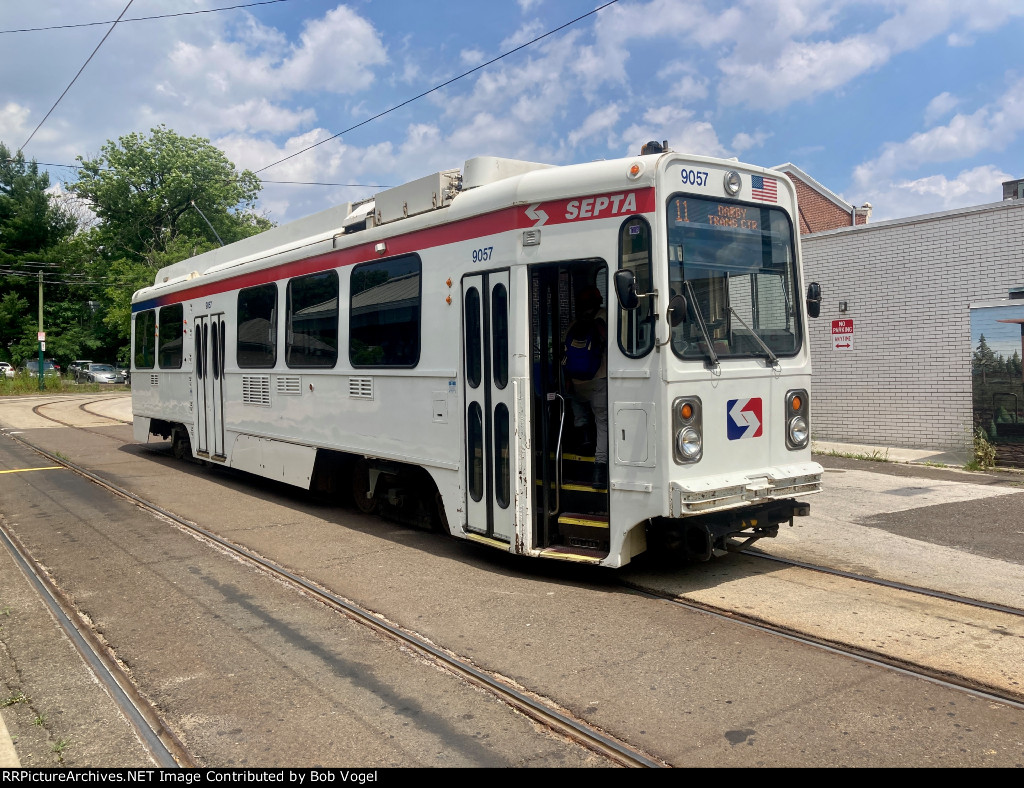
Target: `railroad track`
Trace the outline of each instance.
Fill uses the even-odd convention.
[[[523,689],[493,676],[462,659],[383,620],[375,614],[312,583],[208,531],[140,498],[73,464],[55,457],[22,440],[24,444],[140,506],[161,516],[253,564],[348,616],[370,626],[447,670],[498,696],[508,704],[546,726],[626,766],[655,766],[664,765],[571,717],[552,703],[533,697]],[[938,685],[1024,710],[1024,696],[941,670],[933,669],[866,648],[853,646],[761,620],[753,616],[625,583],[633,592],[784,638],[903,674],[924,679]],[[965,597],[809,564],[781,559],[754,551],[744,551],[747,557],[772,561],[856,581],[1018,617],[1024,616],[1024,610]]]
[[[621,766],[636,768],[663,767],[667,764],[574,717],[551,701],[537,696],[505,679],[496,676],[415,634],[385,620],[374,612],[339,596],[263,557],[169,511],[64,458],[55,455],[16,435],[8,436],[42,455],[55,464],[63,466],[144,510],[171,522],[204,541],[251,565],[346,616],[374,630],[452,674],[493,695],[507,705],[555,733],[565,737]],[[154,759],[163,765],[192,765],[185,750],[172,738],[169,744],[162,732],[171,733],[156,712],[135,692],[136,698],[122,685],[129,681],[123,673],[118,675],[115,662],[109,671],[114,685],[121,686],[127,696],[126,714],[144,718],[148,725],[137,728],[145,746],[152,747]],[[59,599],[60,594],[11,535],[4,533],[3,541],[30,575]],[[85,653],[91,651],[104,662],[113,662],[98,641],[90,642],[87,637],[78,648]],[[62,606],[68,619],[76,615],[66,602]],[[71,628],[89,629],[85,621],[78,621]]]

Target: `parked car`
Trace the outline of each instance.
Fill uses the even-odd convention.
[[[115,364],[115,368],[121,377],[121,382],[126,384],[130,383],[130,366],[125,364]]]
[[[68,366],[68,375],[73,378],[77,382],[78,380],[78,371],[84,366],[93,363],[91,360],[75,360]]]
[[[78,382],[111,384],[112,383],[122,383],[123,379],[111,364],[97,363],[87,363],[79,372]]]
[[[8,362],[0,361],[0,373],[2,373],[5,378],[9,379],[13,379],[16,375],[16,371],[13,365]]]
[[[23,370],[27,372],[30,377],[38,377],[39,368],[39,364],[38,360],[30,360],[25,362]],[[55,376],[59,374],[57,369],[51,359],[44,359],[44,376]]]

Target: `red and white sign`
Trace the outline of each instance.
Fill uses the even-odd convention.
[[[832,345],[834,350],[853,350],[854,328],[852,319],[831,320]]]

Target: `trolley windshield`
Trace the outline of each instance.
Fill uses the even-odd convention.
[[[672,348],[681,358],[707,358],[709,340],[717,357],[785,356],[795,354],[800,346],[800,324],[794,296],[798,285],[789,215],[779,208],[677,196],[668,203],[668,254],[671,292],[687,298],[687,319],[672,330]],[[696,316],[696,309],[703,318],[704,330]]]

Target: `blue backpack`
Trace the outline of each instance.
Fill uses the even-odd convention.
[[[601,366],[606,337],[603,321],[599,318],[577,320],[571,327],[565,338],[563,365],[567,377],[577,380],[592,380]]]

